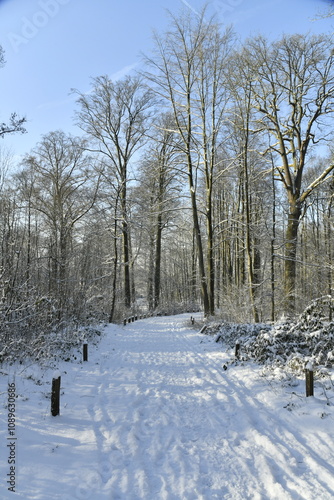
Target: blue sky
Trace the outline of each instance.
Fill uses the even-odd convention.
[[[0,0],[0,43],[6,52],[6,65],[0,71],[0,121],[6,121],[12,111],[27,117],[27,134],[6,137],[0,144],[11,149],[17,159],[35,146],[43,134],[59,129],[76,134],[81,133],[73,124],[75,99],[70,93],[71,88],[88,91],[91,77],[107,74],[115,78],[124,75],[141,64],[140,53],[150,53],[152,29],[163,32],[168,23],[167,8],[174,13],[189,8],[197,12],[205,3],[197,0],[94,0]],[[220,21],[225,24],[232,24],[236,32],[243,38],[260,32],[269,37],[276,38],[283,33],[306,32],[333,32],[334,18],[314,21],[318,14],[325,11],[333,2],[326,0],[209,0],[209,12],[216,12]]]

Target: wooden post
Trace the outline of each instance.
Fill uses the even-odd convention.
[[[128,318],[128,323],[132,322],[131,321],[131,317]]]
[[[59,415],[60,411],[60,394],[61,376],[57,374],[53,376],[52,383],[51,404],[51,412],[52,416],[56,416]]]
[[[235,358],[238,359],[240,358],[240,343],[238,340],[237,343],[235,345]]]
[[[84,344],[83,345],[83,361],[88,361],[88,344],[86,343]]]
[[[194,325],[195,320],[191,315],[191,324]]]
[[[125,318],[123,322],[124,326],[126,326],[127,322],[127,321]]]
[[[314,381],[313,366],[311,362],[309,362],[306,367],[305,371],[306,377],[306,397],[309,397],[314,395]]]

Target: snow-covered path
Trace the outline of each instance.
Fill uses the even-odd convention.
[[[17,413],[17,454],[18,472],[16,495],[26,499],[161,500],[293,499],[324,500],[334,498],[334,431],[333,412],[324,397],[305,398],[303,385],[286,388],[261,376],[261,369],[251,364],[223,367],[233,354],[224,352],[211,338],[195,333],[189,325],[189,315],[142,320],[122,327],[108,326],[98,347],[90,350],[88,363],[62,363],[59,368],[62,376],[61,416],[51,417],[45,382],[33,382],[32,377],[15,374],[18,396]],[[2,463],[0,498],[12,498],[15,494],[8,492],[5,483],[7,465]],[[1,394],[6,391],[7,378],[2,377]],[[5,436],[1,436],[1,449],[5,450]]]

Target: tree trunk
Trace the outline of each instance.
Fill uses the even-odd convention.
[[[149,256],[148,267],[147,290],[147,296],[148,310],[151,311],[154,309],[154,281],[155,267],[154,258],[155,246],[154,248],[155,243],[153,235],[150,230],[149,239]]]
[[[333,266],[332,251],[332,233],[331,222],[332,202],[332,198],[331,198],[328,205],[327,210],[324,226],[325,228],[325,241],[327,257],[327,277],[326,275],[327,281],[327,292],[329,296],[332,296],[332,270]],[[333,312],[330,304],[329,309],[329,320],[332,321]]]
[[[158,214],[157,227],[156,244],[155,253],[155,257],[154,280],[154,306],[155,310],[159,305],[160,299],[160,289],[161,267],[161,252],[162,230],[162,217],[161,213]]]
[[[285,254],[284,277],[285,307],[285,312],[289,315],[293,316],[295,312],[296,286],[296,266],[297,244],[298,229],[301,215],[301,207],[299,201],[293,198],[290,202],[288,221],[285,237]]]
[[[254,322],[259,323],[259,315],[256,303],[256,295],[257,277],[254,271],[255,265],[255,258],[253,259],[251,232],[251,227],[252,223],[251,216],[251,199],[249,191],[249,183],[248,160],[248,119],[247,122],[247,131],[244,150],[243,166],[244,180],[244,200],[246,219],[246,223],[245,227],[246,233],[246,245],[247,261],[248,281],[250,298]]]
[[[69,301],[68,291],[68,262],[69,256],[70,234],[70,229],[65,227],[61,227],[59,233],[59,245],[60,249],[59,260],[59,273],[57,278],[58,280],[58,297],[60,312],[60,317],[65,317],[67,314],[68,305]]]
[[[124,299],[125,307],[130,309],[131,305],[131,293],[130,270],[130,260],[129,237],[129,231],[127,219],[127,203],[126,184],[123,179],[123,185],[121,191],[121,199],[122,221],[122,228],[123,250],[124,279]]]
[[[112,323],[114,316],[116,300],[117,278],[118,257],[117,236],[117,204],[116,202],[115,212],[114,229],[114,233],[113,237],[114,245],[113,276],[112,283],[112,291],[111,304],[109,318],[109,323]]]
[[[209,311],[210,315],[214,315],[215,311],[215,277],[214,256],[213,245],[214,247],[213,238],[213,233],[212,210],[212,189],[210,188],[207,195],[207,259],[208,288]]]
[[[197,246],[195,232],[193,228],[192,235],[192,251],[191,272],[191,300],[193,304],[197,303],[198,299],[197,288]]]
[[[205,316],[210,314],[210,307],[207,286],[204,260],[202,240],[200,228],[196,198],[193,185],[190,186],[192,206],[193,221],[195,234],[196,238],[198,255],[199,269],[202,296],[204,311]]]
[[[272,202],[272,224],[271,247],[271,264],[270,268],[271,276],[271,321],[274,322],[276,314],[275,299],[275,252],[276,230],[276,199],[275,182],[274,167],[273,165],[271,176],[273,201]]]
[[[210,314],[210,308],[207,284],[203,248],[199,219],[196,195],[196,184],[194,181],[194,168],[192,158],[193,141],[192,130],[191,96],[190,90],[187,88],[187,132],[185,141],[188,170],[188,177],[192,210],[193,220],[193,225],[195,233],[198,253],[199,273],[204,311],[204,315],[206,316]]]

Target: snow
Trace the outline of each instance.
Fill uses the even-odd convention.
[[[312,361],[308,361],[308,362],[305,369],[308,371],[313,371],[313,365]]]
[[[234,362],[234,350],[215,341],[214,336],[200,334],[191,323],[189,314],[170,317],[153,317],[123,326],[111,325],[105,326],[97,344],[89,343],[88,362],[81,362],[81,352],[69,362],[61,361],[42,367],[32,364],[2,366],[0,373],[1,420],[0,447],[2,457],[8,457],[8,384],[14,381],[16,394],[15,493],[8,491],[6,482],[10,466],[5,458],[0,461],[0,499],[18,498],[38,500],[58,499],[65,500],[195,500],[226,499],[283,500],[287,499],[324,500],[334,498],[334,458],[333,393],[332,372],[323,379],[315,380],[314,397],[305,398],[305,382],[302,376],[291,377],[279,366],[270,369],[251,362]],[[61,376],[61,391],[60,416],[52,417],[50,413],[50,397],[52,377],[56,370]]]

